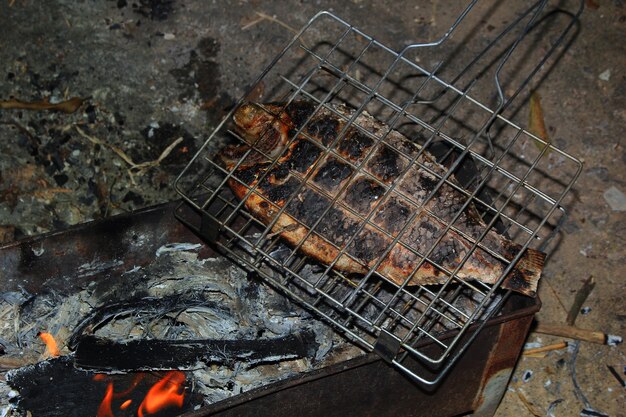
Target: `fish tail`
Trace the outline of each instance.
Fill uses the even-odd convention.
[[[538,282],[541,276],[544,265],[546,255],[542,252],[528,247],[514,268],[505,279],[502,284],[502,288],[509,289],[533,297],[536,295]],[[515,244],[518,253],[522,247]]]

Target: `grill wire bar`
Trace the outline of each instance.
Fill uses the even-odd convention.
[[[200,222],[182,216],[178,218],[247,270],[259,276],[323,318],[368,351],[373,351],[421,384],[432,386],[440,382],[490,318],[498,314],[511,293],[500,286],[529,247],[550,254],[553,239],[566,218],[565,205],[569,191],[583,168],[580,161],[511,120],[518,112],[533,79],[564,52],[575,34],[583,3],[553,8],[544,0],[525,5],[485,47],[466,46],[463,39],[471,38],[462,22],[471,13],[478,13],[475,0],[463,8],[446,32],[436,41],[406,45],[399,53],[326,10],[315,15],[274,59],[218,125],[176,180],[175,188],[200,217]],[[246,141],[234,127],[232,117],[253,91],[262,91],[257,107],[271,114],[262,103],[280,103],[285,106],[300,101],[309,101],[316,109],[296,131],[290,133],[286,150],[296,141],[305,139],[319,147],[320,156],[282,206],[273,205],[277,214],[265,224],[247,210],[245,203],[249,197],[262,194],[259,185],[284,154],[273,156]],[[374,223],[375,208],[363,215],[340,201],[352,179],[360,174],[384,189],[376,208],[398,194],[396,181],[388,185],[363,170],[378,146],[384,144],[407,162],[400,177],[415,167],[437,178],[437,184],[422,202],[407,200],[416,209],[394,236]],[[330,201],[311,225],[295,219],[308,232],[297,244],[287,245],[280,237],[277,222],[305,187],[314,187],[311,177],[318,166],[332,158],[350,167],[351,175],[334,195],[315,189]],[[331,263],[322,265],[302,255],[300,250],[309,237],[317,234],[331,209],[348,210],[360,225],[341,247],[335,245],[338,254]],[[446,279],[439,285],[413,285],[408,278],[400,285],[379,273],[379,265],[397,244],[417,258],[411,275],[427,263],[440,270]],[[340,271],[336,265],[367,227],[387,237],[390,243],[367,273],[358,276]],[[459,270],[478,249],[503,263],[503,272],[494,284],[460,279]],[[412,246],[401,238],[420,210],[445,227],[426,251]],[[437,247],[450,231],[472,244],[453,269],[433,259]],[[343,125],[330,144],[317,143],[307,128],[313,118],[324,111],[343,121]],[[336,150],[351,128],[375,142],[361,162],[349,161]],[[460,208],[449,219],[425,206],[444,187],[450,187],[464,197]],[[252,153],[263,155],[270,165],[253,186],[245,183],[237,171]],[[507,259],[484,242],[490,229],[521,246],[513,259]],[[468,208],[476,207],[487,227],[478,237],[467,234],[456,223]],[[227,145],[250,146],[230,170],[218,162],[217,154]],[[391,129],[402,133],[421,147],[412,155],[389,142]],[[374,132],[356,121],[365,111],[390,127],[384,133]],[[420,156],[429,151],[448,169],[442,176],[421,162]],[[239,201],[229,189],[229,182],[246,186],[246,195]],[[335,106],[343,104],[355,110],[347,116]],[[534,46],[539,40],[549,44],[543,49]]]

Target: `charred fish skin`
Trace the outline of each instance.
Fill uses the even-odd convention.
[[[234,114],[236,129],[247,145],[226,147],[219,155],[222,164],[234,176],[227,182],[237,198],[245,200],[245,207],[265,224],[274,223],[272,230],[308,256],[344,272],[364,274],[374,267],[378,274],[397,285],[422,285],[444,283],[456,269],[456,278],[464,280],[475,279],[492,285],[502,276],[508,263],[516,257],[521,247],[489,229],[471,202],[463,211],[468,196],[458,189],[452,174],[447,182],[441,182],[447,170],[430,154],[401,134],[364,112],[356,117],[353,125],[346,127],[347,120],[353,117],[353,111],[342,105],[318,108],[308,101],[295,101],[288,105],[245,103]],[[531,296],[535,293],[546,255],[533,249],[528,249],[503,281],[503,287]],[[239,161],[236,156],[249,155]],[[276,215],[282,207],[284,213]]]

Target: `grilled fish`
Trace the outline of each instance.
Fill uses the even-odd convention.
[[[425,285],[445,282],[457,267],[456,277],[465,280],[475,279],[493,285],[522,248],[491,229],[485,233],[487,226],[472,203],[463,208],[467,198],[452,175],[446,183],[441,181],[447,170],[426,150],[365,112],[360,113],[349,127],[345,128],[354,111],[342,105],[318,109],[308,101],[295,101],[288,105],[244,103],[233,116],[237,132],[248,144],[227,146],[218,153],[220,162],[231,174],[228,185],[249,211],[266,225],[275,222],[271,230],[307,255],[342,272],[364,274],[373,269],[383,277],[399,285]],[[534,249],[528,249],[503,281],[503,287],[534,297],[546,255]],[[474,242],[481,240],[481,245],[474,247]]]

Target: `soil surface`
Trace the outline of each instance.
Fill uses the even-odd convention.
[[[453,0],[412,2],[382,1],[213,1],[151,0],[69,1],[1,0],[0,5],[0,161],[0,243],[179,198],[172,185],[176,177],[246,88],[303,24],[318,11],[326,8],[394,49],[439,38],[462,10]],[[564,324],[578,290],[591,275],[595,283],[575,326],[624,337],[626,316],[624,266],[626,251],[626,154],[622,137],[626,126],[626,9],[623,0],[588,0],[575,37],[559,58],[542,69],[531,86],[540,96],[546,130],[552,143],[583,161],[585,166],[564,205],[569,214],[551,250],[538,293],[544,304],[536,320]],[[531,333],[527,342],[536,347],[569,341],[569,347],[537,357],[522,356],[496,416],[548,415],[573,416],[588,408],[614,417],[626,415],[626,391],[606,367],[610,364],[625,380],[626,360],[624,345],[609,346]],[[442,46],[444,51],[458,54],[461,63],[485,45],[485,36],[506,26],[521,10],[479,3],[462,24],[479,29]],[[521,125],[528,125],[529,93],[526,89],[506,114]],[[39,103],[39,109],[22,109],[14,100]],[[531,52],[545,53],[545,46]],[[506,95],[515,89],[505,85]],[[573,368],[579,388],[574,387]]]

